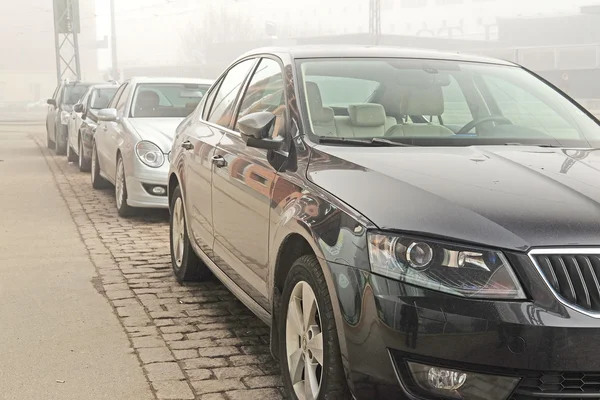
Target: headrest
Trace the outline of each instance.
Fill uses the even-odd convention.
[[[326,123],[334,121],[334,111],[330,108],[323,107],[322,99],[319,87],[315,82],[307,81],[306,86],[308,105],[313,123]]]
[[[349,105],[348,108],[351,124],[355,126],[368,127],[384,126],[386,122],[386,115],[384,107],[381,104],[367,103],[365,104]]]
[[[442,87],[437,85],[423,88],[415,87],[411,87],[403,97],[400,106],[400,114],[404,116],[416,115],[425,116],[439,116],[443,114],[444,110],[444,102],[442,90]]]
[[[138,95],[136,104],[138,108],[154,108],[159,105],[160,101],[158,94],[153,91],[141,91]]]

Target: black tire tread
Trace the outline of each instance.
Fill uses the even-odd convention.
[[[172,266],[175,277],[180,284],[187,282],[198,282],[207,280],[212,275],[210,270],[198,256],[190,243],[187,231],[187,223],[185,215],[185,206],[184,209],[184,250],[182,264],[178,269],[176,263],[173,248],[172,232],[173,226],[173,211],[175,204],[177,198],[182,197],[180,188],[178,185],[174,190],[169,208],[170,212],[169,225],[169,240]]]
[[[280,324],[279,342],[280,348],[280,359],[284,384],[292,399],[297,400],[292,387],[287,364],[285,333],[286,316],[289,302],[289,297],[294,286],[299,282],[298,277],[310,284],[316,296],[322,323],[327,326],[326,330],[324,346],[326,348],[325,361],[328,365],[324,367],[322,387],[317,400],[345,400],[353,398],[350,393],[342,364],[337,330],[331,298],[323,271],[315,255],[306,255],[297,259],[292,265],[284,286],[280,310],[282,314],[277,317]]]
[[[118,215],[124,218],[130,217],[134,212],[134,211],[133,207],[129,206],[127,203],[127,188],[126,179],[124,183],[123,193],[123,197],[120,208],[117,207]],[[123,164],[122,157],[119,153],[117,160],[117,167],[120,160]],[[118,175],[117,177],[115,173],[115,182],[118,178]],[[116,185],[115,187],[115,195],[116,193]]]
[[[100,166],[97,157],[97,151],[95,155],[96,157],[95,170],[91,170],[91,174],[92,186],[93,188],[98,190],[107,188],[108,187],[108,183],[100,174]]]

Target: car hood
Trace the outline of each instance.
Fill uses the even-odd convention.
[[[171,150],[172,144],[177,126],[179,125],[184,118],[131,118],[127,120],[139,135],[142,140],[150,141],[158,145],[165,154],[169,153]]]
[[[600,150],[574,150],[519,146],[394,148],[388,147],[366,148],[327,146],[317,146],[313,152],[307,173],[309,180],[336,196],[369,219],[381,229],[413,232],[526,252],[530,247],[555,246],[600,245]]]

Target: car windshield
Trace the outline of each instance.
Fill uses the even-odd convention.
[[[136,89],[133,99],[130,116],[133,118],[154,118],[177,117],[182,118],[186,117],[194,110],[210,86],[191,83],[154,83],[152,84],[139,84]]]
[[[345,59],[306,59],[298,61],[298,68],[301,73],[306,107],[305,114],[311,134],[319,138],[361,139],[365,141],[382,138],[401,143],[425,146],[455,146],[509,144],[585,147],[600,147],[600,127],[596,121],[556,90],[524,69],[515,66],[469,62],[416,59]]]
[[[107,108],[110,101],[113,97],[115,93],[118,88],[114,87],[115,88],[100,88],[94,89],[91,95],[90,106],[91,109],[96,110]]]
[[[63,103],[69,105],[73,105],[77,103],[87,91],[90,85],[77,84],[79,85],[69,85],[65,87],[64,92]]]

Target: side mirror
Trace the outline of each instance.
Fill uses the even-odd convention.
[[[57,104],[55,99],[48,99],[47,102],[48,105],[56,106]]]
[[[276,150],[280,149],[283,143],[283,137],[270,138],[269,134],[272,129],[276,119],[275,115],[269,112],[256,112],[243,117],[238,120],[239,129],[248,147],[252,147],[270,150]]]
[[[83,113],[84,109],[83,104],[79,103],[76,103],[74,107],[74,111],[77,113]]]
[[[101,121],[110,122],[114,122],[118,120],[117,110],[113,108],[109,108],[111,109],[103,109],[98,112],[98,120]]]

